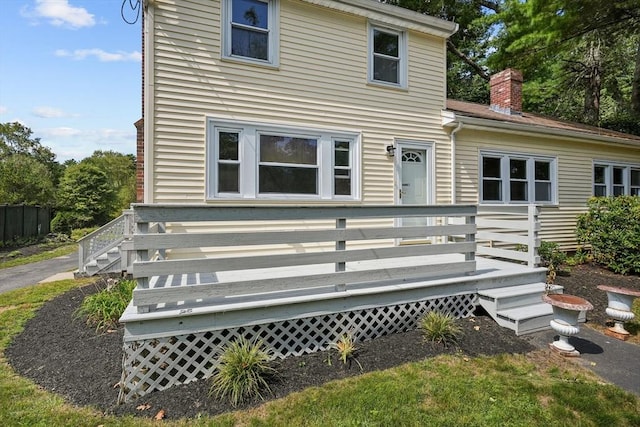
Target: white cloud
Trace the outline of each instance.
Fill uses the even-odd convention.
[[[79,7],[75,7],[69,4],[69,0],[36,0],[35,8],[33,10],[27,9],[22,10],[23,15],[30,18],[43,18],[48,20],[51,24],[55,26],[75,28],[90,27],[96,24],[94,15],[89,13],[85,8]]]
[[[8,112],[8,108],[4,106],[0,105],[0,114],[3,114]]]
[[[39,133],[43,135],[43,139],[46,138],[64,138],[77,137],[83,135],[81,130],[68,127],[59,127],[57,128],[50,128],[41,130]]]
[[[66,113],[61,110],[46,106],[39,107],[35,107],[32,112],[35,116],[43,118],[56,118],[68,116]]]
[[[77,60],[83,60],[89,57],[94,57],[103,62],[133,61],[140,62],[142,57],[140,52],[135,51],[133,52],[125,52],[121,51],[113,52],[107,52],[101,49],[95,48],[93,49],[78,49],[73,51],[69,51],[62,49],[56,50],[55,55],[59,57],[68,57]]]

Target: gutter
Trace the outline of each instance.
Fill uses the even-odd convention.
[[[469,116],[461,116],[450,110],[446,110],[442,112],[442,125],[446,128],[453,128],[463,120],[465,124],[466,129],[490,130],[499,132],[531,136],[545,135],[551,137],[567,139],[573,139],[579,142],[588,142],[606,144],[613,143],[632,147],[637,149],[640,148],[640,141],[629,140],[613,136],[601,135],[573,130],[524,124],[490,119],[486,119]]]

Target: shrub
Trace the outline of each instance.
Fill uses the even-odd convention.
[[[538,250],[538,254],[540,255],[542,264],[556,269],[560,266],[566,263],[567,259],[567,254],[559,250],[559,245],[554,242],[542,241]]]
[[[640,197],[634,196],[620,196],[616,197],[607,197],[591,198],[588,202],[588,211],[578,217],[576,232],[579,243],[591,245],[593,259],[616,273],[626,274],[630,272],[640,273],[640,213]]]
[[[87,324],[95,326],[97,330],[105,330],[111,328],[117,327],[119,318],[121,317],[132,297],[132,292],[136,285],[136,281],[130,280],[110,281],[107,284],[107,288],[95,294],[85,297],[81,305],[75,313],[76,317],[85,316]]]
[[[243,337],[227,345],[219,359],[218,371],[214,374],[209,394],[221,398],[228,397],[234,406],[248,398],[258,396],[262,399],[261,390],[271,391],[265,378],[276,373],[275,369],[268,365],[270,358],[261,340],[251,343]]]
[[[428,341],[442,343],[445,345],[456,342],[462,334],[462,329],[457,325],[456,320],[450,313],[443,313],[436,311],[429,311],[419,320],[419,328],[422,330],[424,338]]]

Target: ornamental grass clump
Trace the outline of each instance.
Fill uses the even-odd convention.
[[[445,345],[453,344],[459,339],[462,334],[462,329],[457,325],[455,317],[448,313],[443,313],[436,311],[429,311],[419,321],[419,327],[422,331],[424,337],[426,341],[441,343]]]
[[[132,280],[115,280],[109,279],[107,282],[107,287],[95,294],[85,297],[81,305],[75,312],[75,317],[86,316],[86,323],[95,327],[97,331],[112,329],[118,326],[119,320],[127,306],[131,300],[133,290],[136,286],[136,282]]]
[[[353,335],[349,333],[345,333],[336,342],[331,344],[331,348],[336,350],[338,353],[341,361],[345,364],[352,360],[357,363],[362,372],[362,367],[359,362],[355,357],[357,349]]]
[[[267,378],[276,374],[276,370],[269,366],[270,357],[261,339],[251,343],[243,337],[227,345],[219,359],[218,371],[213,376],[209,394],[219,398],[228,398],[233,406],[249,398],[257,396],[263,399],[261,390],[271,391],[267,382]]]

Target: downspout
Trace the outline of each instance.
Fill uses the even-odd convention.
[[[456,184],[456,166],[455,162],[456,156],[456,140],[455,135],[463,126],[463,122],[459,120],[457,127],[452,131],[450,135],[451,149],[451,204],[456,204],[457,200],[456,193],[457,189]]]
[[[154,9],[155,1],[147,0],[145,3],[145,9],[143,14],[144,38],[144,44],[143,48],[144,62],[143,66],[144,74],[143,100],[144,104],[143,110],[144,130],[144,203],[153,203],[154,185],[153,158],[154,144],[153,142],[155,137],[153,132],[155,124],[154,105],[154,98],[155,94],[154,85],[154,76],[152,72],[154,59]]]

